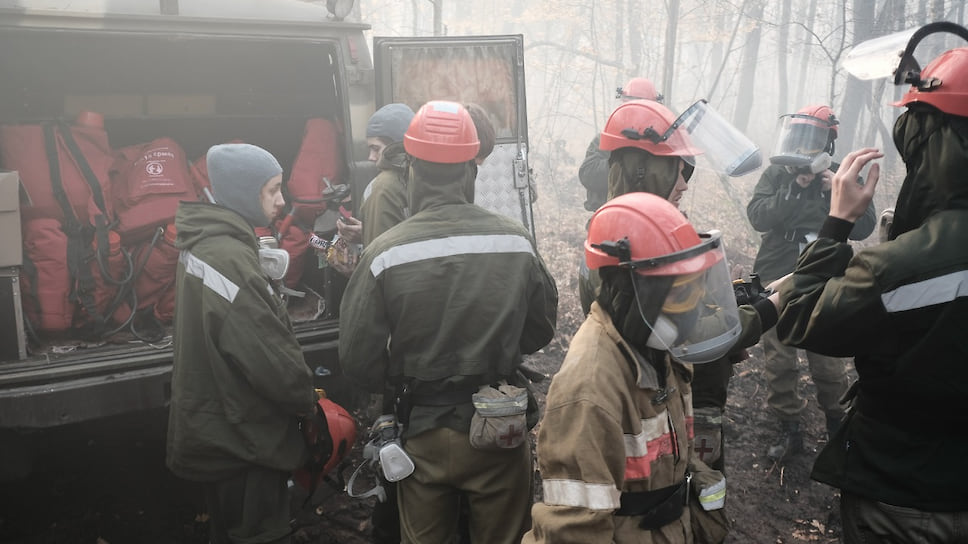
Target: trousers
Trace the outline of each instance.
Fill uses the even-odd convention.
[[[909,508],[895,506],[861,497],[848,492],[842,492],[841,501],[841,510],[845,544],[947,544],[968,543],[968,512],[927,512]]]
[[[533,496],[531,451],[527,441],[517,448],[497,451],[483,451],[472,448],[467,433],[438,427],[408,439],[404,448],[416,466],[413,474],[397,483],[397,491],[400,514],[401,535],[404,543],[413,544],[454,542],[457,537],[458,520],[462,493],[467,502],[470,542],[477,544],[482,543],[507,544],[518,543],[526,530],[530,528],[530,508]]]
[[[204,493],[210,517],[209,523],[210,543],[215,544],[286,544],[290,542],[290,498],[287,485],[289,472],[254,466],[224,480],[204,484]]]
[[[767,403],[781,420],[798,421],[806,403],[799,390],[798,352],[796,348],[782,344],[773,329],[762,334],[760,341],[764,352],[766,376],[768,385]],[[817,390],[817,399],[820,407],[828,416],[841,417],[845,409],[838,403],[849,387],[846,362],[844,358],[830,357],[807,351],[806,356],[809,366],[809,371]]]

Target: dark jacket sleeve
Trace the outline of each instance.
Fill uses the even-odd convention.
[[[831,356],[853,356],[862,353],[864,345],[875,346],[880,342],[875,336],[879,328],[871,325],[884,319],[885,311],[875,276],[865,260],[854,257],[853,250],[849,244],[829,237],[821,237],[806,248],[791,279],[780,290],[780,309],[776,332],[783,343]]]
[[[599,136],[596,136],[590,143],[586,151],[585,158],[579,168],[579,180],[585,188],[596,193],[607,194],[608,186],[608,160],[611,152],[599,150]]]
[[[388,360],[387,345],[390,334],[389,323],[385,314],[383,292],[370,270],[371,254],[364,249],[363,257],[354,271],[344,292],[340,308],[340,323],[339,356],[343,373],[359,386],[372,392],[381,392],[385,385]]]
[[[370,245],[375,238],[406,219],[405,211],[408,206],[406,190],[397,173],[392,170],[383,170],[371,183],[371,193],[361,206],[361,211],[363,218],[363,247]]]
[[[528,312],[520,342],[521,354],[531,354],[546,346],[551,340],[555,333],[557,317],[558,295],[556,285],[540,256],[535,254],[535,264],[532,268],[532,272],[530,296],[528,304]]]

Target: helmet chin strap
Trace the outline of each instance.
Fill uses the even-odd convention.
[[[647,319],[639,297],[634,269],[629,269],[630,277],[632,284],[637,308],[641,318],[651,332],[647,340],[646,345],[651,348],[668,352],[671,352],[670,344],[674,342],[678,335],[678,330],[675,324],[669,319],[663,315],[659,314],[654,327]]]

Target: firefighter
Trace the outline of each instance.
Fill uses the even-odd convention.
[[[528,525],[532,495],[532,462],[525,424],[535,425],[538,405],[527,394],[517,372],[523,356],[543,348],[554,336],[557,313],[557,290],[528,232],[520,223],[470,203],[476,171],[475,159],[480,146],[472,118],[464,107],[454,102],[432,101],[419,108],[404,137],[404,147],[410,158],[408,200],[413,216],[379,236],[365,249],[346,289],[340,311],[340,359],[346,376],[372,392],[382,392],[388,381],[396,393],[396,417],[403,426],[403,449],[413,462],[409,476],[404,458],[386,459],[393,465],[382,467],[385,473],[401,477],[397,483],[401,535],[404,542],[451,542],[456,535],[460,498],[466,498],[472,542],[517,543]],[[478,395],[500,389],[524,393],[523,400],[513,407],[523,422],[484,450],[485,444],[472,445],[470,429],[484,409],[475,405]]]
[[[830,107],[825,105],[809,105],[792,114],[781,116],[778,122],[777,146],[758,182],[747,208],[747,215],[753,227],[763,235],[753,268],[763,282],[768,284],[791,272],[796,265],[798,256],[807,243],[815,238],[830,208],[830,183],[839,164],[832,162],[839,122]],[[780,435],[766,452],[769,458],[778,461],[803,450],[801,419],[807,403],[799,391],[798,350],[781,343],[774,332],[767,332],[762,339],[768,388],[767,401],[772,413],[780,420]],[[844,414],[840,400],[848,387],[847,360],[839,357],[830,357],[806,350],[805,355],[817,392],[818,403],[825,416],[828,436],[834,434]],[[863,240],[871,234],[876,224],[875,209],[872,202],[850,232],[850,240]]]
[[[578,176],[579,180],[586,190],[586,200],[584,204],[585,210],[594,211],[606,201],[608,190],[609,166],[609,152],[600,148],[600,135],[596,134],[588,146],[584,160],[580,166]],[[650,100],[662,102],[663,96],[656,91],[655,85],[648,79],[641,77],[634,77],[629,80],[624,87],[616,89],[616,98],[623,103],[633,100]]]
[[[314,413],[318,397],[313,390],[313,376],[292,329],[284,301],[271,282],[283,278],[285,270],[275,270],[271,278],[260,262],[260,248],[253,228],[268,226],[283,208],[281,165],[267,150],[248,144],[223,144],[212,147],[207,154],[207,166],[216,203],[181,202],[176,215],[177,248],[181,250],[176,276],[177,296],[174,324],[174,348],[166,464],[177,476],[202,483],[210,517],[210,542],[290,542],[290,500],[287,484],[291,471],[307,461],[307,449],[299,425],[301,419]]]
[[[755,343],[760,327],[770,327],[776,316],[772,303],[764,299],[754,307],[744,305],[742,318],[735,301],[720,234],[699,235],[671,202],[653,194],[633,192],[609,200],[592,215],[584,247],[587,266],[601,274],[601,288],[587,318],[575,335],[559,372],[552,379],[538,436],[538,460],[543,486],[543,502],[533,507],[533,527],[523,542],[623,543],[628,542],[679,543],[723,541],[729,524],[723,509],[726,493],[724,476],[701,462],[695,453],[692,429],[692,368],[721,358],[736,347]]]
[[[366,246],[377,236],[402,221],[409,216],[406,199],[406,180],[407,170],[406,153],[403,147],[403,137],[413,117],[414,113],[408,105],[400,103],[393,103],[384,106],[375,112],[368,121],[366,134],[370,153],[369,160],[376,162],[379,173],[365,188],[362,199],[361,214],[363,222],[362,243]]]
[[[921,70],[912,55],[918,40],[936,29],[953,29],[968,41],[968,29],[949,23],[933,23],[914,35],[900,60],[894,47],[889,54],[899,64],[895,82],[912,84],[896,106],[907,107],[894,124],[893,141],[907,168],[886,242],[855,252],[846,239],[867,211],[879,178],[878,149],[866,148],[849,153],[832,179],[830,211],[815,241],[804,249],[791,278],[780,286],[778,336],[782,341],[815,352],[854,357],[858,380],[850,390],[851,404],[845,421],[818,456],[811,477],[840,489],[844,542],[964,542],[968,537],[968,476],[961,472],[968,439],[962,431],[968,424],[964,401],[968,398],[968,299],[965,288],[968,271],[968,71],[968,47],[946,51]],[[866,184],[859,184],[859,173],[870,164]]]
[[[650,128],[657,133],[667,134],[678,120],[672,112],[659,102],[638,100],[624,104],[615,110],[604,128],[600,138],[602,150],[609,157],[608,198],[632,192],[646,192],[662,197],[678,208],[695,168],[695,156],[705,153],[693,141],[681,135],[681,131],[672,131],[666,139],[656,136],[652,138],[629,138],[624,132],[630,128],[639,131]],[[738,349],[713,362],[695,369],[693,387],[694,395],[696,446],[699,457],[713,468],[724,472],[725,460],[723,426],[723,414],[726,405],[728,382],[733,373],[732,365],[745,358],[746,350]],[[597,272],[589,270],[584,260],[579,266],[579,291],[582,308],[585,314],[589,312],[600,283]],[[748,148],[751,144],[731,146],[736,149]],[[724,155],[725,151],[709,150],[718,155]],[[703,119],[713,119],[717,116],[706,114]],[[749,331],[758,337],[759,331]],[[712,130],[719,135],[724,131]]]

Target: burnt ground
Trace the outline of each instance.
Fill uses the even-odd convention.
[[[174,478],[164,467],[164,414],[141,414],[94,424],[72,426],[53,433],[33,434],[35,471],[28,479],[0,484],[0,543],[170,544],[207,542],[207,517],[198,487]],[[727,509],[735,525],[727,543],[833,543],[841,540],[837,491],[808,479],[813,460],[825,440],[823,417],[816,405],[812,383],[806,378],[806,363],[801,364],[802,388],[810,402],[806,421],[805,452],[776,465],[764,456],[779,427],[766,409],[766,390],[761,351],[754,346],[750,359],[735,366],[726,415],[726,467],[728,483]],[[550,345],[529,359],[529,365],[550,376],[558,369],[571,338],[581,322],[575,275],[586,214],[574,206],[554,206],[546,200],[544,210],[537,203],[539,248],[558,284],[560,297],[558,333]],[[304,492],[294,491],[294,542],[320,544],[355,544],[369,542],[369,514],[373,499],[350,499],[337,481],[320,488],[307,508],[301,508]],[[748,267],[750,255],[740,254],[730,259]],[[358,442],[350,461],[358,465],[362,446]],[[363,412],[357,412],[362,432],[369,419]],[[548,382],[537,384],[541,402]],[[342,471],[348,479],[352,468]]]

